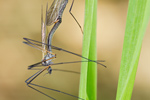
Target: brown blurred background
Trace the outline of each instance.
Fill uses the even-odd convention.
[[[51,100],[46,97],[27,87],[24,81],[30,76],[37,72],[36,70],[27,71],[27,66],[35,63],[41,60],[41,52],[22,43],[23,37],[27,37],[36,40],[40,41],[41,21],[40,19],[41,15],[41,5],[44,5],[44,9],[47,2],[48,2],[50,7],[53,0],[0,0],[0,100]],[[98,0],[98,10],[97,33],[97,37],[98,59],[106,60],[105,64],[108,68],[103,68],[102,66],[98,66],[98,100],[115,100],[120,63],[124,36],[126,20],[127,12],[128,0]],[[69,1],[63,15],[62,23],[55,33],[52,44],[56,46],[61,47],[74,52],[81,54],[82,44],[82,34],[79,28],[76,23],[71,16],[68,11],[72,1]],[[136,79],[132,97],[132,100],[150,100],[150,84],[149,86],[150,80],[149,72],[150,70],[149,65],[150,57],[150,45],[147,43],[150,43],[150,25],[149,23],[143,42]],[[53,71],[51,75],[45,75],[46,72],[41,75],[33,82],[41,85],[61,90],[63,91],[78,96],[79,79],[79,75],[70,73],[63,72]],[[75,0],[72,12],[83,27],[84,15],[84,0]],[[69,61],[80,60],[80,58],[62,52],[56,51],[58,58],[54,60],[54,62]],[[77,99],[62,94],[49,91],[45,91],[53,97],[59,100],[77,100]],[[54,68],[58,68],[62,69],[80,71],[80,64],[69,64],[67,65],[52,66]]]

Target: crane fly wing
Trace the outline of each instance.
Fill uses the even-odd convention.
[[[51,25],[57,20],[59,12],[60,0],[54,0],[52,4],[47,13],[47,23],[46,23],[49,27]]]
[[[45,45],[46,41],[46,25],[43,20],[43,7],[42,5],[41,12],[41,37],[42,43],[45,43],[43,44],[42,45],[42,49],[43,47],[42,54],[42,59],[44,59],[46,47]]]
[[[51,6],[47,12],[47,18],[46,25],[50,26],[51,25],[55,22],[56,22],[60,14],[60,16],[62,15],[59,13],[62,13],[61,10],[67,3],[69,1],[65,0],[54,0]]]

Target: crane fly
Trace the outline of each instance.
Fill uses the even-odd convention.
[[[50,8],[49,7],[49,11],[48,9],[47,11],[48,7],[47,5],[46,11],[46,15],[45,22],[46,20],[45,24],[48,26],[49,26],[55,23],[55,24],[49,33],[49,37],[48,35],[49,39],[49,41],[48,41],[50,45],[51,43],[52,37],[56,30],[58,28],[62,21],[62,15],[65,8],[68,2],[68,0],[54,0]],[[73,0],[71,6],[69,10],[69,12],[72,16],[80,28],[82,33],[83,33],[82,29],[79,23],[71,12],[73,6],[74,0]],[[43,22],[42,23],[42,27],[43,27],[45,26]],[[43,36],[45,36],[45,32],[43,32]],[[43,42],[45,43],[44,39],[43,39],[42,43]],[[47,48],[50,50],[51,52],[51,48]],[[43,19],[42,16],[41,18]],[[42,30],[45,31],[47,30]]]
[[[103,60],[99,60],[95,61],[96,60],[91,60],[78,54],[61,48],[51,45],[51,43],[52,37],[56,30],[60,24],[61,23],[62,15],[67,3],[68,3],[68,0],[54,0],[52,4],[48,10],[48,3],[46,9],[45,23],[43,20],[43,9],[42,7],[41,22],[41,37],[42,35],[41,41],[43,42],[41,42],[34,40],[26,38],[23,38],[24,40],[23,44],[24,43],[28,45],[41,51],[42,51],[42,61],[39,62],[29,66],[28,67],[29,70],[37,68],[44,66],[44,68],[39,70],[39,71],[27,79],[25,82],[27,85],[27,86],[44,95],[48,97],[53,100],[57,100],[56,99],[45,93],[33,87],[33,86],[43,88],[49,90],[50,90],[64,94],[81,100],[85,100],[79,97],[62,91],[50,88],[35,84],[33,82],[38,76],[46,70],[47,70],[49,74],[51,74],[53,70],[68,72],[75,73],[79,74],[79,72],[65,70],[57,69],[52,69],[51,66],[55,65],[64,64],[76,63],[83,62],[94,62],[103,66],[105,67],[107,67],[100,62],[104,62]],[[82,58],[86,60],[84,61],[79,61],[65,62],[53,63],[52,60],[56,58],[56,54],[52,52],[52,49],[65,52]],[[48,35],[47,40],[47,44],[46,41],[46,26],[50,26],[51,25],[54,24],[53,28],[51,30]],[[69,11],[70,13],[73,17],[79,26],[82,32],[82,29],[80,25],[73,15],[72,15],[71,11],[73,4],[74,0],[73,0]]]

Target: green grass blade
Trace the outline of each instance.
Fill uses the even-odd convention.
[[[96,30],[97,14],[97,0],[86,0],[85,5],[85,17],[84,30],[83,43],[82,56],[86,57],[87,58],[92,60],[96,60],[97,56],[96,51]],[[87,62],[89,63],[82,63],[81,72],[80,80],[80,84],[79,97],[80,97],[86,100],[96,100],[97,98],[97,64],[92,62]],[[84,59],[83,59],[81,60],[86,60]]]
[[[117,95],[116,100],[130,100],[131,98],[133,88],[136,74],[139,59],[142,43],[142,42],[147,25],[149,21],[150,15],[150,0],[129,0],[129,4],[127,18],[125,34],[124,41],[122,57],[121,62],[121,66],[119,75],[119,79],[117,91]]]

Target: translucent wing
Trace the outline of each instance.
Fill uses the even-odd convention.
[[[63,11],[62,12],[63,9],[66,5],[68,1],[69,0],[54,0],[52,4],[47,13],[47,19],[46,24],[49,26],[53,24],[53,23],[57,21],[58,17],[61,16]]]
[[[42,45],[42,49],[43,47],[42,52],[42,59],[44,59],[45,54],[45,50],[46,50],[45,46],[46,40],[45,42],[46,38],[46,25],[43,20],[43,6],[41,9],[41,35],[42,43],[45,43],[43,44]],[[46,19],[46,18],[45,17],[45,19]]]

